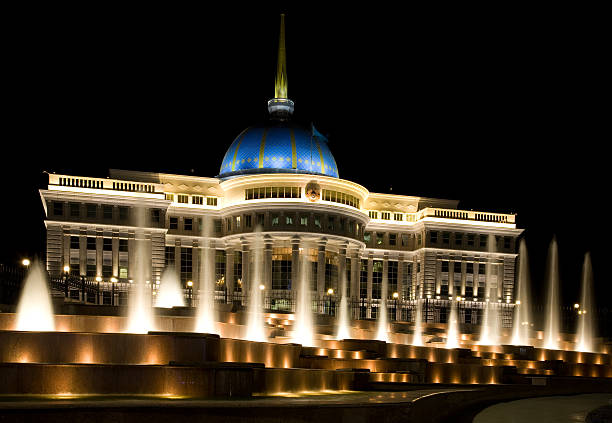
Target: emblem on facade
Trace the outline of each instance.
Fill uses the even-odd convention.
[[[307,197],[309,201],[314,202],[318,201],[320,198],[320,191],[321,193],[320,186],[315,182],[311,182],[306,185],[305,189],[306,197]]]

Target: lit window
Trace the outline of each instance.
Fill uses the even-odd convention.
[[[300,219],[300,224],[304,226],[307,226],[308,224],[308,217],[304,216],[303,215]]]
[[[187,204],[189,196],[187,195],[180,194],[176,197],[178,197],[177,202],[180,203]]]
[[[165,200],[170,201],[174,201],[174,194],[166,193],[165,196]]]

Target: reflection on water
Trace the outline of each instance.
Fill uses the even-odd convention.
[[[595,408],[612,403],[612,394],[585,394],[573,396],[558,396],[534,398],[497,404],[487,408],[481,412],[474,418],[473,423],[528,423],[532,422],[543,423],[583,423],[588,413]]]

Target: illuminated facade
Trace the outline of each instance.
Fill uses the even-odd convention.
[[[283,28],[282,23],[275,96],[268,104],[270,123],[248,128],[236,137],[222,160],[219,176],[213,178],[118,170],[111,170],[108,179],[50,174],[48,188],[40,191],[46,213],[47,243],[47,269],[52,276],[60,276],[67,265],[73,275],[94,279],[128,281],[134,277],[134,243],[137,238],[147,240],[147,280],[155,286],[165,268],[173,265],[185,285],[191,280],[196,293],[206,274],[214,275],[218,301],[245,305],[249,283],[264,284],[268,309],[292,312],[301,256],[307,256],[312,268],[312,288],[318,312],[329,313],[346,281],[346,295],[351,299],[353,318],[376,318],[382,294],[386,291],[391,320],[413,320],[413,305],[417,297],[432,302],[424,319],[445,322],[450,298],[462,297],[461,321],[480,323],[479,311],[486,301],[513,305],[517,240],[522,230],[516,228],[515,215],[459,210],[457,201],[369,192],[364,186],[339,178],[338,167],[325,138],[312,127],[306,129],[291,121],[294,105],[288,98]],[[254,247],[263,247],[261,281],[254,280]]]

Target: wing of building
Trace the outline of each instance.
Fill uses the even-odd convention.
[[[47,268],[51,276],[61,276],[66,269],[72,274],[101,281],[134,279],[136,262],[134,243],[138,240],[146,242],[146,279],[156,287],[165,268],[173,265],[185,285],[191,280],[196,291],[207,275],[214,276],[219,301],[244,304],[250,283],[264,284],[269,309],[287,312],[293,310],[292,294],[296,289],[300,257],[311,263],[311,287],[321,313],[325,311],[326,298],[339,296],[344,286],[354,305],[353,318],[375,318],[381,294],[396,300],[392,312],[397,320],[410,319],[411,305],[417,297],[433,301],[429,321],[445,321],[448,299],[458,297],[465,301],[460,320],[475,323],[485,300],[513,304],[517,239],[523,230],[516,228],[515,215],[461,210],[457,201],[369,192],[367,188],[339,177],[338,167],[325,138],[312,126],[303,127],[291,120],[294,104],[288,97],[283,35],[274,98],[268,102],[270,119],[266,124],[248,127],[230,144],[215,178],[110,169],[109,178],[50,174],[48,186],[40,192],[46,215],[47,241]],[[262,245],[262,266],[254,266],[255,246]]]

